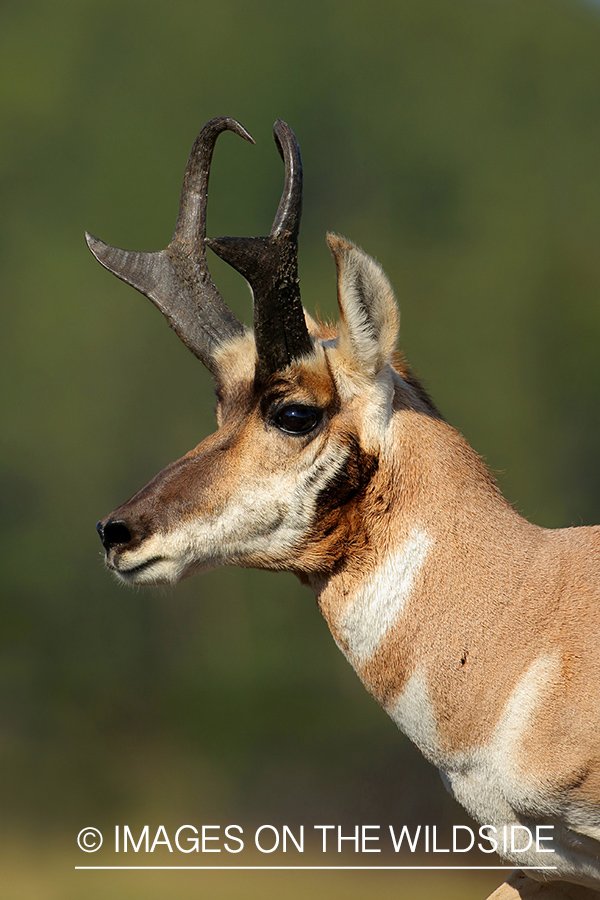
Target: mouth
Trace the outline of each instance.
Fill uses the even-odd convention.
[[[106,563],[107,567],[122,579],[129,582],[137,580],[137,576],[144,573],[156,564],[165,560],[165,557],[158,555],[152,557],[139,564],[127,567],[109,561],[107,553]]]

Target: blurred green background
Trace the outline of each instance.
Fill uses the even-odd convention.
[[[258,141],[254,149],[230,134],[219,138],[211,179],[208,234],[262,234],[268,232],[282,186],[282,167],[270,134],[278,116],[290,123],[301,143],[306,178],[300,266],[304,302],[310,311],[334,314],[336,277],[323,237],[329,229],[346,235],[380,260],[396,288],[402,315],[401,347],[445,414],[486,458],[513,504],[540,525],[559,526],[600,521],[600,354],[600,6],[565,0],[411,0],[221,3],[56,0],[52,3],[5,0],[0,11],[2,358],[0,742],[4,876],[13,878],[10,897],[82,896],[60,879],[82,860],[74,841],[79,827],[126,821],[179,822],[465,822],[432,770],[367,695],[329,636],[310,593],[289,576],[224,569],[168,589],[131,590],[118,586],[104,569],[94,523],[214,429],[211,378],[174,335],[149,302],[100,268],[84,246],[85,228],[115,246],[160,250],[171,237],[186,158],[200,126],[217,114],[237,117]],[[241,278],[213,257],[212,274],[239,317],[252,320],[247,289]],[[120,880],[119,897],[155,896],[141,882]],[[195,895],[199,884],[171,879],[163,891]],[[309,883],[316,897],[336,895],[332,880]],[[263,896],[295,891],[282,881],[265,883]],[[210,896],[229,896],[221,881]]]

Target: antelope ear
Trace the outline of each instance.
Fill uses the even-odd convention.
[[[352,243],[337,235],[327,234],[327,242],[335,260],[337,269],[338,301],[341,317],[338,329],[338,350],[351,368],[370,377],[375,377],[384,366],[389,363],[397,341],[399,326],[399,316],[396,300],[390,284],[379,264]]]

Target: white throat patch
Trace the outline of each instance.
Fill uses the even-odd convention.
[[[400,616],[411,594],[415,578],[423,565],[431,542],[424,531],[415,528],[400,551],[392,554],[367,582],[362,586],[353,600],[343,613],[338,624],[340,637],[338,644],[353,665],[360,666],[370,659],[382,644],[388,632]]]

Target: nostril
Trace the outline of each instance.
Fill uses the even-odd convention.
[[[122,544],[127,544],[131,541],[132,536],[128,528],[124,522],[117,520],[113,520],[109,519],[103,526],[100,522],[96,526],[104,548],[108,551],[113,547]]]

